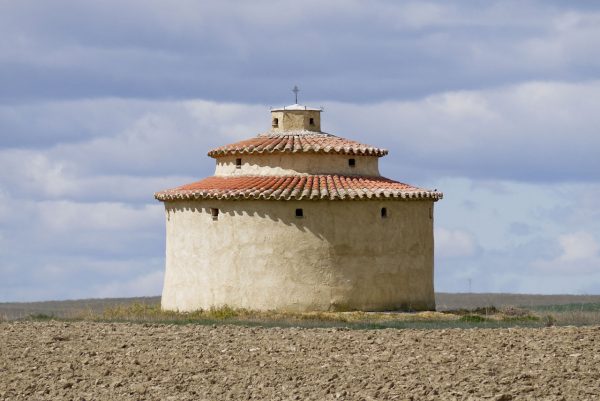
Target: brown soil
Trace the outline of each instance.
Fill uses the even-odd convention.
[[[234,326],[165,325],[77,322],[0,322],[0,400],[235,400],[248,399],[271,400],[371,400],[375,399],[452,400],[600,400],[600,327],[554,327],[541,329],[397,330],[353,331],[337,329],[306,329],[254,328]]]

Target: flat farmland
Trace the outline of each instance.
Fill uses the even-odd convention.
[[[404,329],[366,330],[247,327],[228,325],[184,325],[47,321],[0,322],[0,400],[7,400],[297,400],[600,400],[600,326],[531,328],[422,330]]]
[[[356,312],[311,315],[258,313],[225,309],[204,312],[194,315],[165,313],[159,309],[159,297],[0,304],[0,400],[182,400],[545,400],[600,400],[600,296],[489,294],[437,294],[438,312],[361,314]]]
[[[460,309],[470,309],[494,306],[498,308],[510,306],[515,306],[527,308],[532,308],[561,305],[572,305],[575,310],[577,305],[600,304],[600,295],[541,295],[519,294],[485,293],[436,293],[436,303],[438,311],[444,311]],[[122,298],[93,299],[35,302],[22,302],[0,303],[0,320],[10,320],[26,318],[31,315],[42,314],[62,318],[77,318],[84,312],[99,314],[107,308],[137,304],[160,304],[160,296],[152,297]]]

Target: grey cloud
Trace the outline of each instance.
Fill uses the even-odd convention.
[[[39,197],[81,199],[88,193],[97,199],[114,199],[114,193],[121,190],[125,198],[135,197],[134,191],[147,191],[146,196],[165,187],[165,176],[171,176],[176,183],[178,177],[200,177],[213,173],[214,161],[205,155],[210,148],[267,130],[269,120],[267,107],[197,101],[175,102],[154,102],[118,99],[84,100],[81,105],[70,102],[59,102],[25,107],[15,107],[10,110],[14,121],[29,121],[29,137],[24,142],[32,141],[42,143],[47,140],[51,144],[28,149],[23,142],[16,148],[0,150],[0,187],[10,185],[11,190]],[[46,136],[44,128],[49,125],[63,136]],[[33,107],[37,114],[29,116]],[[157,188],[148,191],[155,182]]]
[[[162,208],[160,204],[153,202],[147,204],[131,205],[120,203],[92,202],[82,203],[67,201],[30,201],[18,199],[8,199],[4,197],[7,211],[2,218],[2,224],[0,231],[2,238],[3,255],[19,260],[28,258],[29,254],[35,255],[50,254],[54,256],[64,254],[92,254],[99,258],[127,257],[153,254],[164,245],[162,241],[164,237]],[[9,213],[19,209],[22,213]]]
[[[0,266],[0,276],[7,279],[0,282],[0,302],[15,301],[32,301],[56,299],[71,299],[94,298],[121,296],[159,295],[162,287],[162,272],[164,268],[164,259],[142,257],[126,259],[99,259],[90,255],[86,258],[75,255],[68,257],[54,257],[50,260],[34,259],[26,259],[12,270],[4,264]]]
[[[154,109],[162,107],[161,103],[134,99],[101,98],[99,99],[57,100],[26,103],[0,104],[0,148],[30,148],[45,149],[58,144],[87,141],[93,138],[111,136],[130,126],[132,120],[150,112]]]
[[[55,1],[51,4],[29,1],[0,3],[0,251],[0,298],[14,300],[153,294],[159,293],[164,261],[164,226],[161,205],[152,199],[152,192],[213,174],[214,161],[205,155],[208,149],[268,130],[268,107],[291,103],[290,86],[300,84],[302,102],[325,106],[324,130],[390,149],[390,156],[382,159],[383,175],[425,187],[445,177],[468,177],[476,187],[490,186],[502,192],[501,180],[552,186],[563,200],[574,190],[579,196],[531,217],[532,232],[519,238],[528,241],[513,249],[489,249],[478,244],[478,230],[464,237],[465,227],[446,227],[445,250],[438,255],[437,289],[448,291],[465,290],[466,278],[472,278],[474,291],[559,291],[565,277],[557,274],[540,280],[530,265],[533,260],[551,261],[561,256],[552,252],[557,239],[543,232],[551,220],[566,230],[584,226],[596,233],[599,162],[597,158],[600,91],[597,73],[600,63],[600,8],[590,3],[539,2],[370,2],[351,1],[259,2],[136,1],[110,2]],[[573,291],[599,291],[600,277],[576,275],[568,284]],[[475,196],[447,191],[480,210],[493,207]],[[443,213],[459,212],[441,207]]]
[[[543,220],[551,219],[559,224],[569,227],[584,227],[591,222],[600,222],[600,208],[597,201],[600,197],[600,183],[596,181],[592,183],[586,183],[584,186],[575,184],[562,185],[554,189],[554,194],[556,198],[561,200],[560,204],[548,209],[540,210],[535,217]]]
[[[598,270],[598,259],[587,259],[584,266],[562,264],[560,270],[553,271],[545,266],[541,261],[549,265],[555,263],[555,259],[560,257],[560,251],[556,250],[556,240],[537,235],[534,239],[518,246],[502,249],[486,249],[468,258],[453,259],[436,254],[436,289],[451,292],[468,292],[470,279],[472,292],[498,292],[521,293],[550,294],[571,293],[582,294],[600,292],[600,270]]]
[[[436,286],[451,291],[466,291],[467,280],[471,278],[474,292],[575,293],[597,293],[600,289],[600,260],[598,252],[600,241],[600,220],[592,217],[598,214],[598,204],[589,202],[584,193],[591,198],[598,192],[598,183],[559,184],[553,183],[542,183],[528,184],[504,181],[495,185],[504,187],[500,193],[494,190],[493,181],[488,181],[485,187],[479,188],[475,185],[454,180],[456,187],[445,185],[449,195],[436,206],[436,230],[458,227],[463,231],[471,232],[481,245],[480,252],[469,255],[464,253],[458,259],[438,248],[437,239],[445,240],[438,245],[450,249],[461,249],[461,236],[436,236]],[[465,198],[478,204],[477,210],[466,212],[457,207]],[[558,204],[560,212],[555,211]]]
[[[74,98],[106,96],[168,98],[202,98],[221,101],[266,102],[286,102],[290,85],[298,83],[305,87],[307,97],[354,102],[372,102],[401,97],[412,98],[446,90],[470,89],[532,79],[577,80],[594,77],[600,62],[594,50],[600,40],[598,9],[537,2],[532,3],[514,2],[471,3],[373,2],[367,6],[359,2],[216,3],[184,1],[176,4],[144,1],[79,3],[70,1],[44,3],[24,1],[0,6],[0,31],[4,39],[0,44],[0,84],[3,89],[0,99]]]
[[[324,129],[332,133],[390,149],[391,154],[381,160],[383,174],[409,183],[425,185],[433,179],[443,177],[467,177],[475,179],[481,188],[490,179],[495,190],[502,190],[499,179],[530,182],[572,182],[599,180],[600,163],[595,150],[600,148],[596,127],[600,126],[600,118],[594,105],[600,101],[600,82],[594,81],[584,84],[528,83],[495,90],[465,91],[440,94],[415,101],[370,104],[324,103],[327,107],[323,116]],[[31,120],[31,141],[43,135],[46,120],[55,131],[65,133],[49,146],[38,149],[6,149],[0,151],[0,187],[14,196],[38,199],[67,199],[77,201],[113,201],[144,202],[156,191],[211,175],[215,162],[205,154],[211,148],[252,136],[268,128],[269,114],[267,106],[197,101],[144,101],[120,99],[85,100],[80,106],[73,102],[60,102],[35,105],[36,114]],[[26,121],[33,106],[16,107],[11,110],[14,120]]]
[[[595,106],[600,102],[600,81],[578,84],[535,82],[489,90],[452,92],[433,96],[414,102],[389,102],[371,105],[330,104],[328,109],[331,113],[352,115],[352,118],[333,120],[334,132],[358,133],[352,137],[390,147],[393,171],[405,171],[418,180],[433,176],[461,176],[469,178],[537,182],[597,181],[600,177],[600,158],[596,157],[600,145],[600,138],[597,134],[600,118]]]
[[[158,294],[160,289],[155,280],[143,280],[142,278],[154,272],[161,272],[164,265],[164,234],[162,206],[157,203],[133,205],[121,203],[93,202],[81,203],[62,200],[52,201],[35,201],[24,199],[16,199],[4,194],[0,198],[2,205],[0,209],[0,247],[3,257],[0,267],[0,301],[15,301],[95,297],[113,294],[110,288],[121,288],[125,294]],[[134,288],[137,281],[143,288]],[[113,283],[121,284],[117,287]]]
[[[122,115],[114,125],[98,123],[88,136],[72,141],[60,140],[50,146],[37,149],[5,149],[0,152],[0,244],[4,258],[0,273],[5,279],[0,289],[6,300],[17,300],[87,296],[91,294],[137,295],[136,284],[157,287],[164,258],[164,226],[161,205],[151,198],[154,191],[181,184],[212,174],[215,161],[205,156],[208,148],[241,139],[265,130],[269,121],[268,108],[261,105],[226,104],[204,101],[143,102],[121,99],[110,101],[101,99],[77,110],[79,121],[91,121],[119,109]],[[547,172],[562,171],[568,163],[576,167],[570,179],[577,181],[586,176],[578,158],[565,158],[564,146],[573,144],[579,154],[597,149],[595,133],[577,120],[595,121],[594,109],[576,99],[592,99],[597,96],[598,84],[593,82],[586,85],[567,85],[554,83],[517,85],[498,91],[478,91],[441,94],[413,102],[390,102],[367,105],[332,103],[327,105],[323,121],[326,131],[391,149],[391,155],[383,159],[382,172],[388,176],[421,185],[445,176],[473,177],[473,194],[478,187],[492,189],[500,194],[509,194],[516,189],[493,180],[497,170],[487,170],[489,159],[506,164],[503,173],[514,180],[535,181],[536,175],[546,179]],[[439,288],[448,291],[463,290],[466,279],[471,278],[475,289],[483,291],[541,291],[541,283],[526,265],[536,258],[551,260],[558,256],[547,252],[554,245],[553,238],[540,238],[540,232],[532,233],[533,241],[516,249],[490,250],[478,245],[473,238],[457,235],[461,227],[452,227],[445,245],[447,252],[438,254],[436,282]],[[595,190],[589,191],[590,185],[563,183],[550,176],[556,183],[549,186],[561,191],[581,193],[587,188],[588,196],[582,196],[576,207],[565,203],[564,224],[573,224],[597,214]],[[546,161],[523,174],[522,156],[538,143],[546,149]],[[472,194],[453,194],[487,209],[502,206],[485,203]],[[577,276],[568,285],[574,292],[591,284]],[[500,132],[480,132],[488,119],[494,120]],[[556,217],[550,211],[548,215],[531,216],[542,226]],[[560,278],[546,278],[548,289],[558,288]],[[534,109],[524,108],[533,95],[536,100]],[[579,128],[565,134],[560,127],[571,126]],[[452,240],[460,240],[461,249],[453,249]],[[504,126],[519,128],[505,134]],[[50,105],[50,114],[62,107]],[[439,212],[452,213],[452,209],[439,208]],[[533,123],[523,116],[532,115]],[[479,134],[486,140],[475,140]]]
[[[531,233],[532,231],[532,227],[528,224],[520,222],[514,222],[510,224],[509,229],[509,234],[512,235],[521,236],[525,236]]]

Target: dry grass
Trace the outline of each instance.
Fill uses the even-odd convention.
[[[264,312],[224,307],[185,313],[161,310],[159,297],[147,298],[70,301],[24,304],[0,304],[0,322],[18,319],[33,319],[37,320],[52,319],[106,321],[217,324],[223,323],[232,324],[271,326],[332,327],[369,328],[431,328],[533,326],[570,325],[600,325],[600,302],[595,302],[597,297],[583,297],[579,303],[567,303],[581,299],[573,296],[560,296],[560,298],[550,298],[546,296],[532,296],[527,305],[511,306],[508,301],[528,301],[522,295],[505,298],[494,298],[487,294],[480,294],[480,307],[476,303],[478,294],[465,294],[465,302],[461,305],[458,301],[461,294],[452,294],[452,301],[460,307],[453,309],[448,308],[438,311],[409,313],[403,312],[312,312],[305,313],[270,311]],[[557,301],[557,304],[543,304],[543,301]],[[497,307],[491,304],[492,300],[497,302]]]
[[[257,311],[224,307],[185,313],[161,310],[160,304],[149,304],[136,303],[129,305],[123,305],[106,308],[101,314],[93,313],[83,314],[79,317],[88,320],[174,322],[228,322],[276,325],[282,323],[286,325],[312,326],[333,323],[355,326],[405,327],[416,324],[428,324],[441,327],[461,327],[466,323],[477,326],[496,325],[533,325],[537,326],[566,325],[589,325],[600,324],[600,307],[596,311],[592,303],[591,310],[554,306],[545,306],[536,310],[510,306],[499,308],[489,307],[439,312],[432,311],[408,313],[404,312],[305,312]]]
[[[537,315],[542,316],[554,324],[563,326],[566,325],[573,325],[577,326],[586,325],[596,325],[600,324],[600,303],[573,303],[575,304],[551,305],[542,305],[532,308]]]
[[[162,310],[159,304],[151,304],[136,303],[128,305],[121,305],[107,308],[100,314],[91,311],[82,313],[78,316],[83,319],[98,320],[155,321],[175,321],[184,320],[188,321],[207,320],[218,320],[275,321],[312,321],[335,322],[360,322],[413,321],[425,321],[456,320],[461,317],[455,314],[429,311],[413,313],[395,312],[363,312],[359,311],[349,312],[305,312],[259,311],[244,309],[235,309],[227,306],[191,312],[178,312]]]
[[[227,307],[207,309],[186,313],[160,310],[160,304],[138,303],[110,306],[99,313],[93,310],[82,310],[78,313],[72,312],[70,319],[93,321],[128,322],[180,323],[214,324],[222,323],[233,324],[271,326],[326,327],[373,328],[451,328],[525,326],[542,326],[546,324],[543,319],[524,310],[507,309],[506,311],[488,307],[470,310],[463,309],[455,311],[439,312],[431,311],[410,313],[406,312],[305,312],[257,311]],[[30,316],[38,320],[53,318],[50,316],[42,314]]]

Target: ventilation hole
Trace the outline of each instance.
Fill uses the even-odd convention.
[[[272,125],[272,127],[278,127],[278,118],[273,118]]]
[[[241,158],[237,158],[236,161],[236,168],[239,169],[241,168],[242,164],[242,160]]]
[[[356,165],[356,160],[353,158],[352,158],[348,160],[348,163],[350,167],[355,167]]]
[[[305,215],[303,215],[303,210],[302,208],[298,208],[296,209],[295,210],[295,215],[297,218],[301,218]]]
[[[211,213],[213,221],[214,220],[218,220],[219,213],[219,209],[217,208],[211,208]]]
[[[381,207],[381,218],[387,218],[388,214],[387,213],[387,208],[383,207],[382,209]]]

